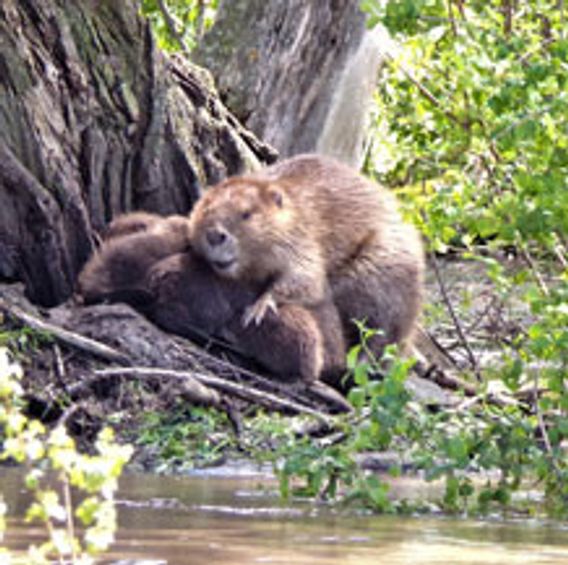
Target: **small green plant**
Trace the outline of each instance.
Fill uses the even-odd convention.
[[[143,447],[153,453],[156,460],[155,465],[157,472],[181,472],[198,467],[206,467],[217,463],[225,457],[227,451],[235,447],[235,440],[234,435],[231,431],[227,416],[223,413],[210,409],[181,405],[165,412],[151,412],[146,415],[137,433],[137,445]]]
[[[60,563],[86,564],[94,562],[94,556],[107,549],[113,540],[116,527],[116,516],[113,497],[118,485],[117,480],[131,453],[131,447],[116,445],[111,430],[106,429],[101,432],[95,445],[98,455],[85,455],[78,452],[73,440],[61,425],[49,432],[39,421],[28,419],[22,412],[22,390],[19,383],[22,368],[10,362],[7,350],[0,347],[0,437],[3,443],[0,459],[16,461],[26,467],[25,486],[33,495],[34,501],[26,513],[26,520],[44,523],[49,538],[42,545],[30,547],[25,557],[14,556],[11,563],[52,563],[54,558]],[[5,505],[0,505],[0,516],[5,513]]]
[[[15,359],[23,361],[30,355],[47,345],[53,343],[53,337],[46,332],[42,332],[25,326],[21,328],[15,329],[10,329],[0,328],[0,347],[9,348]],[[0,323],[3,321],[0,316]]]
[[[278,478],[282,497],[287,498],[292,495],[310,497],[334,501],[352,502],[380,512],[390,512],[395,508],[388,495],[389,485],[377,475],[362,470],[357,460],[358,454],[370,451],[381,451],[398,448],[398,435],[412,428],[411,420],[406,415],[405,408],[410,398],[403,384],[414,361],[396,357],[396,348],[389,348],[381,360],[375,360],[366,343],[375,332],[362,328],[362,343],[350,351],[348,358],[349,368],[355,384],[348,397],[356,409],[356,414],[337,422],[340,431],[330,438],[315,440],[308,437],[298,437],[290,426],[274,426],[273,421],[265,425],[264,434],[268,430],[273,442],[272,450],[258,451],[258,456],[272,463]],[[397,474],[399,469],[393,466],[390,474]],[[383,374],[382,379],[377,378],[379,369]]]

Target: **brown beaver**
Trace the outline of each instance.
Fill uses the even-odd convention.
[[[300,378],[313,381],[323,372],[324,379],[335,384],[343,371],[345,350],[338,313],[330,299],[309,309],[294,304],[282,309],[278,316],[270,312],[260,325],[243,328],[240,322],[244,309],[253,305],[260,291],[236,281],[218,277],[207,263],[193,253],[187,243],[187,219],[176,215],[166,218],[144,213],[135,213],[120,217],[109,226],[103,245],[85,266],[79,277],[78,289],[85,302],[90,303],[106,300],[126,302],[135,307],[164,329],[191,338],[217,336],[229,341],[240,351],[282,378]]]
[[[144,212],[134,212],[120,216],[111,222],[103,234],[104,242],[101,248],[97,250],[83,268],[78,278],[78,293],[86,304],[104,301],[122,301],[137,306],[153,300],[146,281],[147,272],[155,263],[170,255],[185,251],[190,248],[187,236],[187,219],[183,216],[170,216],[166,219],[158,215]]]
[[[327,283],[331,288],[333,299],[340,313],[348,343],[357,343],[360,337],[353,320],[365,321],[368,327],[380,330],[370,344],[378,355],[388,343],[405,344],[410,337],[421,306],[424,260],[420,237],[415,229],[402,221],[393,195],[360,175],[349,167],[330,158],[314,155],[301,155],[283,161],[254,174],[231,178],[211,188],[197,203],[190,215],[190,238],[195,250],[208,261],[219,275],[235,280],[254,281],[265,286],[262,295],[246,313],[244,323],[262,320],[268,310],[290,303],[310,305],[322,299]]]

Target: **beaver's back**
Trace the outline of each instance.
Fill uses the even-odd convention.
[[[387,190],[357,174],[353,169],[329,157],[308,154],[296,156],[271,166],[259,173],[262,178],[270,178],[282,184],[297,208],[298,217],[297,221],[308,227],[324,249],[328,272],[333,273],[353,258],[373,240],[377,242],[392,255],[403,253],[420,258],[422,254],[420,239],[415,229],[402,221],[395,197]]]

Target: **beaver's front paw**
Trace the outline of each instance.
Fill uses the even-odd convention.
[[[246,309],[243,316],[243,326],[245,327],[249,326],[252,321],[258,326],[262,321],[268,310],[272,310],[276,315],[278,312],[278,307],[271,293],[265,293],[252,305],[247,308]]]

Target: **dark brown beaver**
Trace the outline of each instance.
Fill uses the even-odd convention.
[[[176,216],[164,218],[147,214],[125,215],[112,223],[107,231],[107,240],[87,264],[79,276],[79,292],[86,302],[113,301],[119,300],[131,304],[164,329],[190,338],[218,336],[228,341],[239,350],[282,378],[317,379],[323,371],[328,382],[336,380],[342,373],[345,352],[339,316],[331,301],[325,300],[309,309],[296,305],[290,305],[282,309],[279,316],[269,313],[260,325],[243,328],[240,321],[244,310],[255,302],[259,292],[255,287],[217,276],[208,264],[192,252],[187,245],[187,226],[180,227],[187,219]]]
[[[144,212],[136,212],[119,216],[105,229],[103,245],[94,254],[83,268],[78,278],[78,293],[86,304],[107,300],[112,301],[122,301],[135,305],[140,305],[151,300],[145,277],[151,266],[165,257],[189,249],[187,234],[187,218],[180,216],[171,216],[167,218]]]
[[[308,305],[321,301],[328,284],[342,320],[348,343],[354,345],[360,338],[353,320],[365,321],[368,327],[379,329],[382,333],[374,337],[371,344],[378,355],[388,342],[404,345],[411,336],[421,305],[424,260],[420,237],[415,229],[402,221],[393,195],[346,166],[329,158],[313,155],[301,155],[281,162],[255,174],[231,178],[211,188],[197,203],[190,216],[190,238],[195,250],[208,261],[218,274],[234,280],[253,281],[264,286],[264,292],[246,314],[243,322],[261,321],[268,311],[289,303]]]

